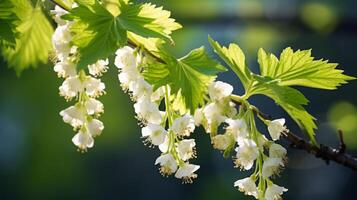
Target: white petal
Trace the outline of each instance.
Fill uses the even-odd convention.
[[[96,119],[93,119],[88,122],[87,123],[87,127],[89,134],[90,134],[94,137],[99,136],[102,132],[104,128],[104,124],[100,121]]]
[[[187,163],[186,162],[183,166],[178,169],[175,175],[175,177],[180,179],[185,177],[189,177],[201,167],[198,165],[191,164]]]

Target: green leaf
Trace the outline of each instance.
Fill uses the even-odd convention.
[[[71,30],[73,33],[72,43],[78,47],[80,59],[79,57],[78,67],[83,68],[95,62],[100,59],[105,59],[117,49],[125,44],[127,40],[127,35],[126,31],[119,23],[117,19],[96,0],[76,1],[79,6],[71,10],[69,14],[66,15],[62,18],[69,20],[74,20]]]
[[[251,76],[251,72],[245,63],[245,57],[243,52],[238,45],[234,44],[229,44],[228,48],[223,46],[223,48],[218,42],[214,41],[211,37],[209,37],[209,41],[211,45],[215,51],[224,61],[236,74],[241,81],[245,89],[247,89],[250,82],[252,78]]]
[[[290,48],[286,48],[281,54],[279,59],[272,54],[268,54],[262,49],[259,50],[258,55],[258,60],[260,67],[261,75],[273,78],[279,80],[279,85],[284,86],[293,86],[295,85],[323,89],[332,90],[343,84],[347,83],[347,81],[355,79],[354,77],[348,76],[343,74],[343,70],[336,69],[337,64],[328,62],[327,60],[315,60],[311,55],[311,50],[295,51],[295,52]]]
[[[82,68],[97,61],[99,59],[105,59],[120,47],[126,44],[128,35],[137,42],[142,43],[147,46],[152,45],[157,42],[157,38],[163,38],[171,41],[171,32],[182,27],[174,19],[170,18],[170,12],[163,10],[162,7],[156,7],[150,4],[133,4],[128,1],[117,0],[117,3],[110,1],[107,2],[111,4],[102,4],[97,0],[76,0],[79,6],[71,10],[69,15],[64,16],[64,19],[75,21],[71,28],[74,35],[72,43],[78,47],[80,59],[79,57],[78,67]],[[119,6],[120,10],[116,14],[116,10],[114,6]],[[112,13],[107,10],[110,9]]]
[[[172,91],[177,97],[181,97],[185,107],[193,112],[199,106],[204,104],[204,100],[206,96],[207,87],[215,80],[217,73],[225,71],[227,70],[213,59],[208,56],[203,46],[192,51],[187,55],[179,59],[176,59],[168,54],[161,50],[162,55],[160,56],[166,63],[151,62],[149,61],[144,69],[143,73],[146,79],[157,88],[164,85],[170,85]]]
[[[255,78],[258,82],[254,91],[252,95],[256,94],[260,94],[265,95],[274,100],[276,104],[280,105],[301,128],[306,131],[306,132],[313,144],[317,144],[314,135],[315,135],[313,130],[317,128],[315,122],[314,123],[315,118],[307,112],[303,106],[307,105],[309,101],[306,98],[301,92],[293,88],[285,86],[281,86],[277,84],[277,82],[260,79]]]
[[[36,67],[40,63],[46,63],[48,60],[48,56],[49,52],[52,48],[51,37],[53,32],[53,28],[42,11],[40,6],[33,7],[29,1],[25,0],[14,0],[13,2],[14,8],[13,8],[19,19],[16,29],[20,34],[16,40],[16,44],[14,48],[4,47],[2,50],[3,55],[8,62],[9,66],[14,68],[18,75],[25,69],[31,66]]]
[[[120,24],[127,30],[144,37],[159,38],[169,40],[172,44],[173,42],[170,35],[174,31],[178,29],[182,28],[182,26],[170,17],[170,12],[165,10],[161,7],[157,7],[149,3],[143,4],[127,4],[123,3],[120,8],[120,14],[118,17]]]
[[[15,13],[14,12],[14,7],[11,1],[9,0],[5,0],[0,3],[0,44],[2,47],[9,46],[14,47],[16,41],[15,41],[17,34],[16,29],[16,25],[15,23],[19,20]]]

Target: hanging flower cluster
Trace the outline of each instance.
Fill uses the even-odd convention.
[[[183,183],[191,183],[193,179],[197,177],[195,173],[200,166],[189,163],[190,159],[196,156],[195,146],[196,144],[194,139],[189,139],[190,134],[194,131],[195,127],[193,116],[187,113],[180,116],[171,106],[170,89],[169,85],[158,88],[154,91],[153,86],[148,83],[144,78],[141,73],[143,65],[143,60],[139,50],[126,46],[116,51],[115,66],[119,68],[119,73],[118,77],[121,84],[122,89],[130,94],[131,99],[135,102],[134,107],[137,118],[142,126],[142,136],[144,143],[152,147],[157,146],[162,153],[156,160],[155,164],[160,166],[160,173],[164,176],[168,176],[174,174],[175,177],[183,180]],[[165,104],[165,111],[160,111],[159,106],[164,100]]]
[[[97,98],[104,94],[105,85],[98,78],[107,71],[108,60],[100,60],[93,64],[88,65],[89,75],[86,74],[84,70],[77,71],[76,66],[76,59],[77,48],[71,45],[71,39],[72,37],[70,31],[71,23],[62,19],[60,17],[68,12],[57,6],[56,6],[52,13],[56,22],[58,25],[52,38],[52,41],[55,52],[56,60],[54,71],[58,73],[58,77],[66,79],[59,88],[59,94],[68,101],[74,100],[76,101],[75,105],[68,107],[60,112],[64,122],[70,124],[77,133],[72,139],[72,142],[77,146],[79,151],[84,152],[89,148],[93,147],[94,143],[94,137],[99,136],[104,128],[103,123],[97,119],[104,111],[104,106]]]
[[[252,169],[255,163],[255,170],[250,177],[238,180],[233,184],[241,191],[258,199],[275,200],[280,199],[283,192],[288,191],[283,187],[276,185],[271,181],[271,177],[279,173],[284,166],[287,150],[279,144],[274,143],[286,129],[284,125],[285,119],[280,119],[269,121],[262,119],[268,127],[268,131],[273,141],[269,141],[263,134],[259,133],[255,125],[254,114],[250,106],[247,102],[240,105],[239,113],[235,108],[235,104],[231,101],[231,97],[233,89],[232,85],[219,81],[212,83],[208,89],[208,93],[210,97],[210,102],[204,107],[195,111],[195,119],[196,125],[203,125],[207,132],[211,134],[211,140],[214,148],[224,152],[225,157],[230,155],[233,150],[235,150],[234,163],[236,168],[243,170],[248,170]],[[217,134],[219,131],[218,127],[222,124],[226,124],[224,134]],[[268,155],[265,154],[267,151]]]

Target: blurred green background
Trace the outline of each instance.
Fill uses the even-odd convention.
[[[200,163],[199,178],[191,185],[182,185],[178,179],[161,177],[154,162],[159,153],[158,149],[150,149],[143,145],[140,138],[141,134],[128,96],[122,92],[117,79],[117,70],[112,65],[103,78],[107,88],[107,94],[101,98],[105,106],[105,112],[101,119],[105,122],[105,129],[102,135],[95,140],[95,147],[84,154],[78,153],[71,141],[74,133],[68,125],[63,123],[58,113],[71,104],[64,101],[58,94],[58,88],[63,80],[58,79],[50,64],[26,71],[20,77],[16,77],[15,72],[7,67],[6,62],[0,59],[0,199],[194,199],[249,199],[233,188],[233,182],[249,174],[233,168],[232,161],[223,159],[219,152],[212,150],[208,136],[199,127],[193,137],[198,139],[198,158],[193,163]],[[357,76],[356,60],[357,32],[357,2],[353,0],[323,0],[319,1],[279,0],[179,0],[153,0],[152,2],[171,10],[173,17],[185,26],[174,34],[176,45],[172,50],[177,56],[182,56],[191,49],[204,45],[209,49],[207,38],[208,34],[222,43],[237,42],[246,53],[248,65],[257,72],[256,53],[260,46],[276,54],[289,45],[294,49],[312,49],[316,58],[325,58],[338,63],[350,75]],[[289,189],[283,198],[293,200],[308,199],[327,200],[356,198],[357,174],[351,170],[333,163],[328,166],[324,162],[305,153],[290,148],[288,143],[282,142],[289,152],[289,163],[285,171],[276,179],[277,183]],[[357,83],[353,82],[335,91],[323,91],[301,88],[311,102],[308,108],[318,120],[319,129],[317,132],[318,142],[338,146],[337,128],[343,129],[349,153],[357,155]],[[252,101],[266,112],[276,117],[286,116],[284,112],[267,99],[262,97],[255,97]],[[219,79],[230,83],[235,86],[237,94],[242,92],[240,84],[231,71],[220,75]],[[293,130],[297,127],[289,121],[288,126]]]

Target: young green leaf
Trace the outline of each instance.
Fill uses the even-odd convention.
[[[317,144],[315,140],[314,133],[314,129],[317,129],[315,122],[314,123],[315,118],[307,112],[303,106],[307,105],[309,101],[306,98],[301,92],[293,88],[285,86],[281,86],[276,82],[272,81],[268,81],[268,79],[256,79],[257,83],[254,90],[253,89],[252,95],[256,94],[260,94],[265,95],[274,100],[276,104],[282,107],[299,126],[306,131],[311,141],[315,144]]]
[[[29,0],[17,0],[12,2],[14,6],[13,10],[17,15],[19,19],[16,25],[16,30],[19,34],[18,38],[16,38],[16,43],[15,47],[3,47],[2,52],[7,61],[9,66],[14,68],[18,75],[25,69],[31,66],[36,67],[40,63],[46,63],[48,60],[48,54],[52,47],[51,41],[51,37],[53,32],[53,28],[42,11],[40,6],[33,7]]]
[[[150,4],[133,4],[126,1],[119,1],[114,5],[118,6],[119,10],[117,14],[113,14],[107,10],[106,5],[101,3],[97,0],[76,0],[79,6],[71,10],[64,18],[68,20],[75,20],[71,28],[74,35],[72,43],[78,47],[80,58],[79,57],[78,67],[82,68],[97,61],[97,60],[106,58],[118,48],[126,44],[128,33],[132,32],[131,37],[142,43],[151,45],[153,40],[160,37],[171,41],[171,32],[182,27],[174,19],[170,18],[170,12],[163,10],[162,7],[156,7]],[[154,38],[151,40],[147,37]]]
[[[126,31],[120,24],[116,18],[101,4],[96,0],[87,1],[80,0],[82,1],[75,1],[78,3],[78,7],[72,9],[69,14],[65,15],[63,18],[70,20],[74,20],[71,30],[74,34],[72,41],[78,48],[80,59],[79,57],[78,67],[83,68],[95,62],[100,59],[105,59],[110,55],[118,48],[126,43],[127,35]]]
[[[164,85],[169,84],[174,94],[181,96],[186,108],[192,112],[199,106],[204,104],[204,100],[206,96],[206,92],[208,87],[216,77],[216,74],[220,72],[226,71],[226,69],[217,62],[208,56],[203,47],[193,50],[187,55],[179,59],[176,59],[168,54],[160,55],[166,63],[148,62],[148,63],[144,70],[144,75],[147,80],[157,88]]]
[[[209,41],[211,45],[217,54],[223,59],[226,64],[230,66],[230,67],[236,74],[241,81],[245,89],[246,88],[247,90],[248,85],[250,82],[252,78],[251,76],[251,72],[245,63],[245,57],[243,52],[238,45],[234,44],[229,44],[228,48],[223,46],[223,47],[216,41],[215,41],[210,37],[209,36]]]
[[[273,78],[279,80],[279,85],[284,86],[291,86],[295,85],[315,88],[332,90],[343,84],[347,83],[347,81],[355,79],[354,77],[348,76],[343,74],[343,70],[336,69],[337,64],[329,62],[325,60],[315,60],[311,55],[311,50],[305,50],[301,51],[299,50],[294,52],[291,48],[286,48],[281,54],[279,59],[272,54],[268,54],[262,49],[259,50],[258,55],[258,61],[260,65],[261,75]]]
[[[123,3],[120,8],[120,14],[118,18],[119,23],[127,30],[137,34],[144,37],[160,38],[169,40],[172,44],[171,33],[176,30],[182,28],[182,26],[170,17],[170,12],[165,10],[161,7],[157,7],[149,3],[143,4],[125,4]]]

